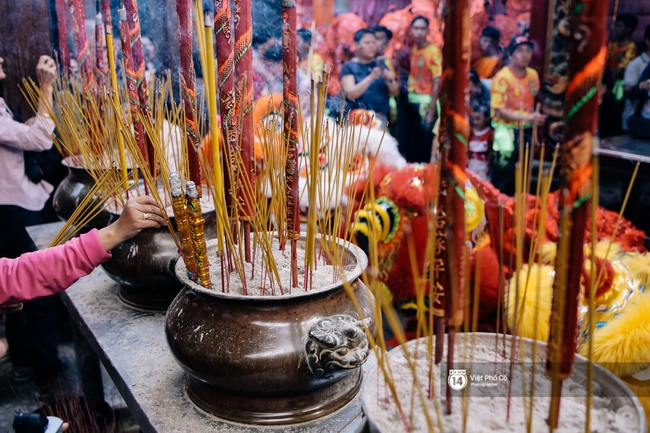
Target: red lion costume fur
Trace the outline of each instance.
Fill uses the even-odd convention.
[[[409,253],[405,239],[405,227],[409,225],[413,234],[419,269],[423,269],[427,235],[426,197],[436,193],[436,185],[430,185],[429,179],[435,179],[435,165],[411,165],[401,170],[393,171],[380,165],[374,168],[371,188],[375,191],[376,202],[394,214],[391,220],[390,234],[378,243],[379,266],[379,278],[388,287],[396,304],[407,302],[416,296]],[[480,316],[485,319],[498,309],[499,271],[499,255],[502,247],[504,270],[502,277],[509,275],[508,267],[515,259],[514,199],[501,193],[488,182],[483,182],[471,172],[466,172],[469,180],[484,203],[486,228],[482,230],[490,234],[481,241],[475,242],[471,252],[471,276],[475,275],[474,267],[476,255],[480,254]],[[613,230],[618,214],[599,207],[597,225],[598,239],[610,239],[614,234],[614,241],[619,243],[624,251],[644,252],[644,233],[622,217],[616,234]],[[547,205],[546,241],[557,242],[559,214],[557,206],[558,192],[548,194]],[[533,213],[541,208],[541,199],[528,195],[523,257],[528,257],[528,252],[533,240]],[[353,184],[349,190],[350,199],[359,209],[369,205],[357,201],[361,191]],[[499,232],[499,203],[503,206],[503,236]],[[365,185],[364,179],[355,185]],[[586,232],[585,238],[589,240],[590,234]]]

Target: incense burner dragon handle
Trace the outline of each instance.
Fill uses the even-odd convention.
[[[338,371],[353,369],[363,365],[369,356],[369,346],[368,339],[364,330],[364,322],[345,314],[339,314],[322,319],[310,329],[306,346],[307,362],[311,374],[318,378],[330,378]]]

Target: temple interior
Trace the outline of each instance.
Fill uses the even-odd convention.
[[[650,0],[2,0],[0,8],[0,218],[0,432],[334,432],[339,433],[450,432],[647,432],[650,415],[650,160]]]

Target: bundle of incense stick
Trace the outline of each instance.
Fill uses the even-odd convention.
[[[328,262],[338,267],[342,266],[342,251],[334,239],[342,234],[346,238],[350,227],[344,223],[352,219],[352,208],[345,205],[345,194],[347,186],[357,181],[364,172],[349,168],[358,166],[359,155],[366,155],[368,134],[358,134],[359,129],[346,123],[340,125],[324,115],[325,97],[317,98],[314,94],[313,99],[320,101],[314,115],[298,135],[298,143],[290,143],[283,131],[283,127],[274,122],[257,126],[264,129],[260,132],[265,164],[257,175],[257,183],[251,184],[247,176],[236,176],[247,168],[241,153],[236,151],[238,147],[223,146],[223,175],[237,181],[230,192],[233,196],[237,190],[242,197],[241,201],[232,196],[230,213],[223,212],[224,207],[217,204],[217,226],[235,227],[224,231],[224,254],[218,256],[226,275],[235,274],[243,283],[246,294],[250,276],[243,274],[244,264],[247,260],[241,242],[237,242],[234,234],[243,235],[246,222],[254,235],[251,240],[252,256],[257,257],[261,267],[253,268],[253,273],[262,272],[265,287],[271,288],[267,294],[284,294],[294,289],[309,290],[314,282],[309,278],[310,272],[317,264],[317,241]],[[306,262],[299,265],[308,277],[288,287],[281,285],[279,273],[273,258],[274,238],[288,239],[287,235],[296,220],[290,225],[287,215],[286,194],[288,150],[289,146],[299,144],[303,150],[301,155],[296,154],[295,170],[296,178],[302,176],[304,187],[296,192],[297,202],[303,201],[309,203],[307,212],[308,230],[312,234],[311,243],[309,233],[305,250]],[[238,217],[246,213],[246,201],[256,203],[253,219],[243,220]],[[326,92],[325,80],[320,80],[314,87],[322,97]],[[213,198],[217,199],[216,183],[210,176],[207,180],[213,192]],[[223,277],[221,291],[229,292],[228,277]],[[368,158],[366,169],[371,172],[373,158]],[[205,173],[214,173],[210,167],[203,167]],[[325,234],[318,242],[316,233]],[[276,113],[281,118],[285,113]]]
[[[149,172],[148,166],[141,153],[133,129],[131,112],[124,110],[125,90],[121,89],[111,94],[105,89],[100,91],[84,90],[80,78],[63,75],[55,82],[54,101],[49,113],[55,124],[57,132],[55,144],[72,165],[86,170],[95,181],[93,188],[80,204],[55,240],[55,244],[63,242],[73,236],[98,214],[106,208],[117,212],[130,194],[141,194],[147,188],[163,209],[169,201],[168,194],[159,195],[157,181]],[[170,80],[161,80],[153,99],[153,122],[140,116],[135,119],[143,125],[145,131],[154,146],[154,156],[160,163],[161,170],[168,175],[171,166],[187,174],[184,164],[187,160],[186,149],[182,149],[180,128],[175,125],[182,124],[182,109],[167,102],[172,91]],[[23,93],[34,109],[38,105],[40,90],[34,81],[24,81]],[[96,143],[102,144],[98,150]]]

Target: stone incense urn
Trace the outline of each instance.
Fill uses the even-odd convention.
[[[183,262],[176,263],[176,274],[185,286],[170,306],[166,319],[166,336],[173,355],[186,373],[186,390],[190,399],[201,408],[219,417],[244,423],[273,425],[303,422],[326,415],[344,406],[358,393],[363,377],[361,366],[367,359],[370,349],[363,325],[341,281],[315,291],[298,290],[291,295],[277,296],[246,296],[224,293],[216,286],[210,291],[188,280]],[[377,329],[373,320],[374,297],[359,278],[367,265],[367,257],[358,247],[338,241],[343,250],[346,274],[370,332],[374,335]],[[216,251],[216,240],[208,242],[208,252]],[[214,269],[220,268],[219,263],[212,263]],[[299,245],[306,241],[302,236]]]
[[[139,309],[157,311],[166,311],[172,301],[184,285],[176,277],[174,268],[180,256],[178,249],[167,227],[160,228],[143,230],[134,237],[124,242],[112,250],[112,258],[102,265],[104,271],[110,278],[119,283],[118,297],[126,304]],[[214,210],[203,213],[206,236],[214,238],[216,234],[216,218]],[[109,224],[118,219],[120,214],[109,212],[110,217]],[[177,233],[175,218],[170,214],[170,222]]]
[[[88,194],[95,185],[95,181],[91,175],[82,166],[75,157],[67,157],[61,163],[68,168],[68,176],[60,183],[55,192],[53,198],[53,207],[56,214],[61,220],[66,221],[71,217],[75,210]],[[82,231],[88,231],[94,228],[98,228],[106,227],[110,218],[109,214],[105,209],[99,213],[83,227]],[[96,203],[98,204],[105,199],[97,196]]]

